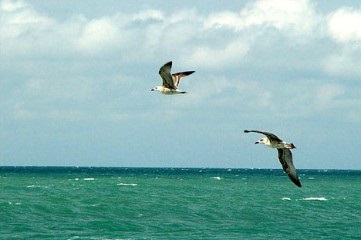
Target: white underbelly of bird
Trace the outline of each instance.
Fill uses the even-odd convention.
[[[183,91],[182,91],[178,89],[172,89],[160,86],[158,86],[158,91],[163,94],[168,95],[180,94],[184,94],[187,92]]]
[[[294,145],[286,142],[281,142],[283,143],[275,143],[269,144],[271,143],[265,144],[265,145],[271,148],[284,148],[291,149],[295,148]]]

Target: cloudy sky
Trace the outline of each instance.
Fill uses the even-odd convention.
[[[188,0],[182,1],[141,0],[133,1],[72,1],[0,0],[0,165],[151,167],[280,168],[276,150],[253,144],[262,136],[257,134],[244,134],[243,129],[255,129],[273,132],[281,138],[295,144],[294,161],[296,168],[339,169],[361,169],[360,149],[361,137],[361,5],[358,0],[336,1],[279,0],[211,1]],[[189,93],[179,96],[166,96],[149,90],[162,82],[157,71],[168,60],[173,60],[173,71],[196,70],[194,74],[182,80],[179,88]]]

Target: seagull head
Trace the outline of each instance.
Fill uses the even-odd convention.
[[[262,138],[258,141],[254,143],[256,144],[261,144],[270,145],[270,142],[268,138],[266,137]]]
[[[162,86],[155,86],[155,87],[151,89],[151,91],[155,91],[163,93],[164,91],[164,87]]]
[[[153,91],[159,91],[160,92],[161,91],[160,86],[155,86],[155,87],[150,90]]]

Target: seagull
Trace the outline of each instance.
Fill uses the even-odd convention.
[[[299,187],[301,187],[302,186],[297,174],[296,170],[293,164],[292,158],[292,154],[290,150],[290,149],[294,149],[296,148],[294,144],[292,143],[288,143],[282,140],[272,133],[255,130],[244,130],[245,133],[248,133],[253,132],[262,134],[266,136],[266,137],[260,139],[259,141],[255,142],[255,144],[259,144],[260,143],[272,148],[277,148],[278,152],[278,157],[283,169],[287,174],[292,182]]]
[[[196,71],[189,71],[174,73],[172,74],[170,73],[172,65],[172,61],[170,61],[166,63],[160,68],[159,73],[163,81],[163,82],[162,86],[156,86],[150,91],[158,91],[163,94],[169,95],[178,94],[183,94],[187,92],[183,91],[182,91],[178,89],[179,82],[181,78],[189,75],[195,72]]]

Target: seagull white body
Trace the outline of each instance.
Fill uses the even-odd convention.
[[[255,130],[244,130],[245,133],[253,132],[263,134],[267,137],[265,137],[260,139],[259,141],[255,142],[255,144],[259,144],[260,143],[272,148],[277,148],[278,152],[278,157],[282,167],[289,177],[292,182],[299,187],[301,187],[302,186],[297,174],[296,170],[293,164],[292,155],[292,154],[290,150],[296,148],[293,143],[288,143],[280,139],[275,135],[271,133]]]
[[[265,138],[261,138],[258,142],[257,140],[256,144],[260,143],[272,148],[283,148],[292,149],[296,147],[291,143],[288,143],[284,141],[272,141],[267,137],[263,137]]]
[[[163,94],[167,95],[182,94],[187,93],[184,91],[182,91],[178,89],[173,89],[162,86],[156,86],[150,91],[157,91]]]
[[[189,75],[195,72],[196,71],[188,71],[171,74],[172,61],[165,63],[161,68],[160,67],[159,73],[163,81],[163,82],[162,86],[156,86],[150,90],[153,91],[157,91],[163,94],[170,95],[179,94],[183,94],[187,92],[183,91],[182,91],[178,89],[178,86],[181,78]]]

